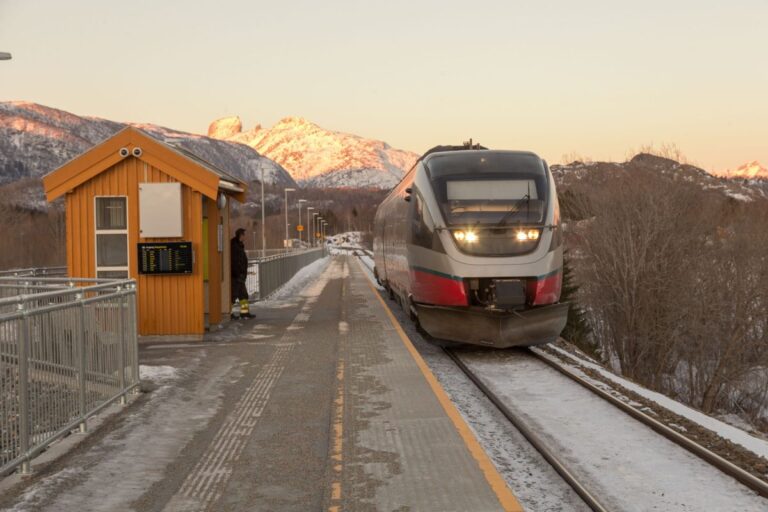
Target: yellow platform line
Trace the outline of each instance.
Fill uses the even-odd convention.
[[[471,454],[477,463],[504,510],[508,512],[523,512],[523,508],[493,464],[462,417],[417,350],[402,328],[389,307],[366,275],[366,281],[374,294],[383,307],[391,323],[427,381],[442,407],[454,425]],[[362,265],[358,260],[358,266]]]

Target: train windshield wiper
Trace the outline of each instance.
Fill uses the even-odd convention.
[[[528,206],[530,205],[530,195],[528,192],[526,195],[519,199],[514,202],[510,208],[499,221],[497,224],[497,228],[506,225],[508,219],[514,214],[520,211],[520,207],[519,206],[522,201],[525,201]]]

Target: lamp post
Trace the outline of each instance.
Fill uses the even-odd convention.
[[[318,218],[320,213],[317,212],[313,213],[312,224],[312,229],[313,245],[317,245],[317,237],[316,235],[318,223],[317,218]]]
[[[305,226],[305,230],[307,231],[307,242],[309,247],[311,247],[311,242],[312,238],[310,230],[310,210],[315,210],[315,208],[310,206],[307,206],[306,211],[306,216],[307,222]]]
[[[264,186],[264,169],[263,162],[264,161],[260,160],[261,186],[261,221],[262,255],[263,259],[266,255],[266,247],[265,224],[265,209]]]
[[[324,248],[326,244],[326,226],[328,225],[327,221],[323,220],[322,222],[321,229],[321,238]]]
[[[5,52],[0,52],[0,60],[11,60],[12,56],[11,53]]]
[[[285,238],[284,247],[287,248],[288,244],[289,237],[288,208],[288,192],[295,191],[295,188],[285,188],[284,190],[285,198],[284,202],[285,214]]]
[[[298,199],[298,208],[299,212],[298,219],[298,225],[301,225],[301,220],[302,222],[301,215],[302,203],[304,203],[308,201],[305,199]],[[301,246],[302,238],[302,231],[299,231],[299,238],[300,244]]]

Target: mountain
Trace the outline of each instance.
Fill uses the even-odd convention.
[[[758,161],[752,161],[741,166],[734,170],[728,170],[723,173],[724,176],[734,179],[743,179],[752,180],[759,179],[768,180],[768,168],[763,167]]]
[[[0,102],[0,185],[32,178],[39,186],[39,178],[109,137],[127,125],[104,119],[79,116],[60,110],[29,102]],[[296,186],[295,182],[283,167],[246,145],[174,130],[151,124],[132,124],[160,140],[180,146],[245,181],[259,180],[262,166],[265,172],[265,182],[291,186]]]
[[[597,187],[612,177],[635,170],[651,170],[670,180],[682,180],[696,184],[708,192],[719,194],[738,201],[747,202],[760,199],[768,199],[768,182],[761,180],[736,180],[714,175],[693,165],[682,164],[674,160],[645,153],[641,153],[626,162],[574,162],[564,165],[552,165],[551,170],[559,191],[562,192],[576,185],[591,187]]]
[[[384,142],[354,135],[325,129],[301,117],[286,117],[267,130],[259,125],[247,131],[242,131],[242,123],[238,117],[228,117],[212,122],[207,133],[211,137],[244,143],[284,166],[299,183],[306,186],[325,187],[349,187],[356,188],[371,187],[385,189],[393,187],[418,158],[418,154],[393,148]]]

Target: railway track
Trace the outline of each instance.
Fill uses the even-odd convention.
[[[628,404],[573,372],[565,365],[561,365],[554,356],[550,357],[539,349],[529,349],[528,354],[552,368],[639,422],[713,466],[763,497],[768,498],[768,484],[759,478],[645,413]],[[442,347],[445,352],[459,368],[497,408],[531,444],[565,481],[582,499],[593,512],[611,510],[601,503],[597,495],[582,482],[577,477],[539,435],[525,424],[483,381],[461,358],[460,352],[448,347]],[[370,255],[368,251],[361,251],[354,253],[369,270],[373,270],[361,255]]]
[[[750,473],[650,416],[630,405],[576,374],[565,366],[560,364],[553,358],[547,356],[539,349],[529,349],[528,354],[549,366],[654,431],[733,478],[761,496],[768,498],[768,484]],[[461,358],[460,353],[450,348],[442,348],[462,371],[542,455],[594,512],[608,510],[584,484],[580,482],[552,450],[547,447],[545,442],[510,410],[504,403]]]
[[[457,366],[513,425],[542,456],[585,503],[593,512],[606,512],[611,509],[604,506],[597,497],[584,483],[580,482],[574,473],[570,471],[565,463],[547,446],[546,442],[523,421],[515,415],[507,405],[464,363],[456,352],[449,348],[443,347],[444,352],[454,361]]]
[[[652,417],[581,377],[573,372],[564,365],[559,364],[554,358],[548,357],[539,349],[529,349],[530,353],[537,358],[567,377],[606,401],[628,415],[644,424],[659,434],[715,467],[724,473],[732,477],[761,496],[768,498],[768,483],[762,480],[738,466]]]

